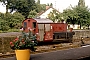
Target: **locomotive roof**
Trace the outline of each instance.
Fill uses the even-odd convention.
[[[53,21],[49,19],[39,18],[34,19],[38,22],[36,23],[53,23]]]

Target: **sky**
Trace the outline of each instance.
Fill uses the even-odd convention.
[[[53,3],[53,7],[61,12],[63,12],[63,10],[70,7],[71,4],[73,7],[79,4],[78,3],[79,0],[40,0],[41,5],[42,4]],[[0,12],[6,13],[5,12],[7,11],[5,9],[7,8],[0,3]],[[90,0],[85,0],[85,5],[89,7],[87,8],[90,8]]]
[[[73,7],[79,4],[78,3],[79,0],[40,0],[41,5],[42,4],[53,3],[53,7],[60,11],[61,12],[63,12],[63,10],[70,7],[71,4]],[[89,7],[87,8],[90,8],[90,0],[85,0],[85,5]]]

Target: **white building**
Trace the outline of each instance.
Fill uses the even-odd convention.
[[[38,15],[40,16],[38,17],[43,18],[48,18],[48,14],[54,10],[55,10],[60,13],[60,12],[52,7],[48,6],[46,6],[46,10]]]
[[[0,3],[0,11],[1,13],[5,13],[6,11],[6,5],[4,5],[1,1]]]

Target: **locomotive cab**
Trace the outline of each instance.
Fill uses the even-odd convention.
[[[33,19],[27,19],[22,22],[24,30],[24,31],[28,33],[30,28],[31,31],[32,30],[33,33],[35,34],[37,31],[37,21],[36,21]]]

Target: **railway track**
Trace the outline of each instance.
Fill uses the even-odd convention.
[[[57,43],[53,44],[48,44],[40,46],[36,46],[36,48],[37,48],[35,52],[32,52],[31,50],[31,54],[35,54],[39,53],[48,52],[59,50],[70,49],[74,48],[81,47],[82,43],[80,42],[82,41],[76,40],[76,42],[72,43],[59,43],[55,44]],[[21,35],[21,33],[17,32],[12,32],[10,33],[0,33],[0,37],[13,36]],[[15,55],[14,51],[13,53],[1,54],[0,52],[0,58],[6,58],[15,56]],[[88,38],[88,41],[86,38],[86,42],[83,38],[84,43],[86,44],[90,44],[90,40],[89,42],[90,38]]]
[[[39,53],[48,52],[60,50],[71,49],[81,47],[84,45],[87,44],[90,44],[89,38],[88,41],[86,38],[86,41],[84,41],[85,44],[81,44],[83,43],[80,41],[75,42],[71,43],[53,43],[49,44],[49,43],[37,46],[34,48],[37,48],[35,52],[32,52],[31,50],[31,54],[35,54]],[[13,53],[1,54],[0,53],[0,58],[6,58],[15,56],[15,55],[14,51]]]
[[[71,43],[63,43],[59,44],[47,45],[41,46],[37,46],[37,49],[35,53],[40,52],[48,52],[58,50],[67,49],[72,48],[81,47],[78,45],[74,45]]]
[[[35,52],[32,52],[31,50],[31,54],[35,54],[39,53],[48,52],[59,50],[62,50],[72,48],[76,48],[81,46],[77,45],[73,45],[72,43],[62,43],[60,44],[56,44],[50,45],[52,44],[48,45],[38,46],[35,47],[37,48]],[[6,58],[15,56],[15,53],[9,53],[5,54],[0,54],[0,58]]]

